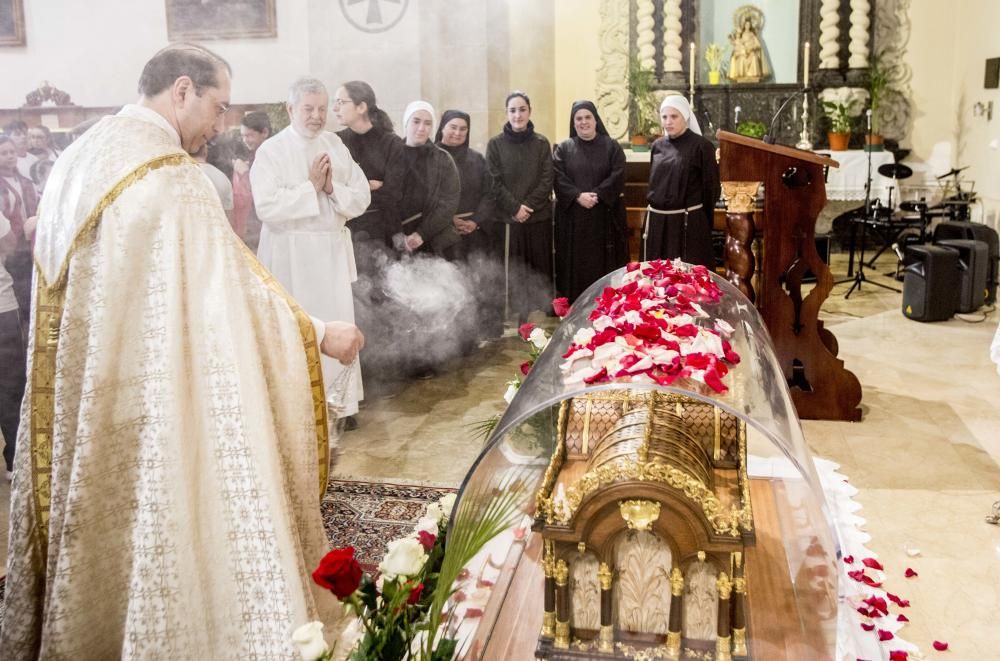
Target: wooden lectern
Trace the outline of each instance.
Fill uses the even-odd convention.
[[[767,144],[759,140],[720,130],[717,134],[721,150],[720,171],[722,181],[760,182],[764,183],[764,208],[762,233],[764,242],[755,301],[774,342],[777,356],[788,381],[799,418],[860,421],[861,386],[857,378],[837,357],[837,340],[818,318],[819,311],[834,284],[830,270],[820,257],[815,247],[815,221],[826,201],[823,165],[837,167],[837,162],[823,156],[781,145]],[[803,276],[809,270],[816,276],[816,286],[803,299],[801,287]]]

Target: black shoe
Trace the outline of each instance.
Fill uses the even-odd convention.
[[[356,416],[347,416],[344,420],[343,427],[344,431],[353,431],[357,429],[359,425]]]

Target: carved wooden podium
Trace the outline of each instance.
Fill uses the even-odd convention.
[[[838,349],[835,337],[818,319],[818,314],[833,285],[832,275],[815,248],[815,221],[826,201],[823,166],[838,167],[837,161],[808,152],[781,145],[769,145],[759,140],[720,130],[718,134],[721,153],[720,172],[722,181],[759,182],[764,184],[764,208],[762,233],[764,242],[759,271],[759,288],[750,291],[773,339],[776,353],[789,385],[800,418],[860,421],[861,386],[858,380],[837,357]],[[801,287],[803,276],[809,270],[816,276],[816,286],[803,299]],[[753,274],[737,272],[743,265],[732,271],[730,278],[737,286],[748,283]],[[752,242],[753,228],[751,224],[748,234]]]

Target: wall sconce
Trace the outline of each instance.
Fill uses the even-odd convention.
[[[991,100],[987,102],[977,102],[973,104],[972,112],[974,117],[980,117],[985,116],[988,122],[992,120],[993,108],[993,101]]]

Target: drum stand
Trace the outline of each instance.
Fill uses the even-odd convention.
[[[877,208],[871,201],[872,172],[871,151],[867,151],[867,177],[865,193],[865,215],[862,219],[861,243],[858,269],[853,279],[853,283],[845,295],[845,300],[849,298],[856,288],[860,292],[862,283],[866,282],[897,293],[902,291],[888,285],[867,279],[864,272],[865,266],[865,254],[866,230],[869,222],[877,222]],[[871,136],[870,113],[869,120],[868,132]]]

